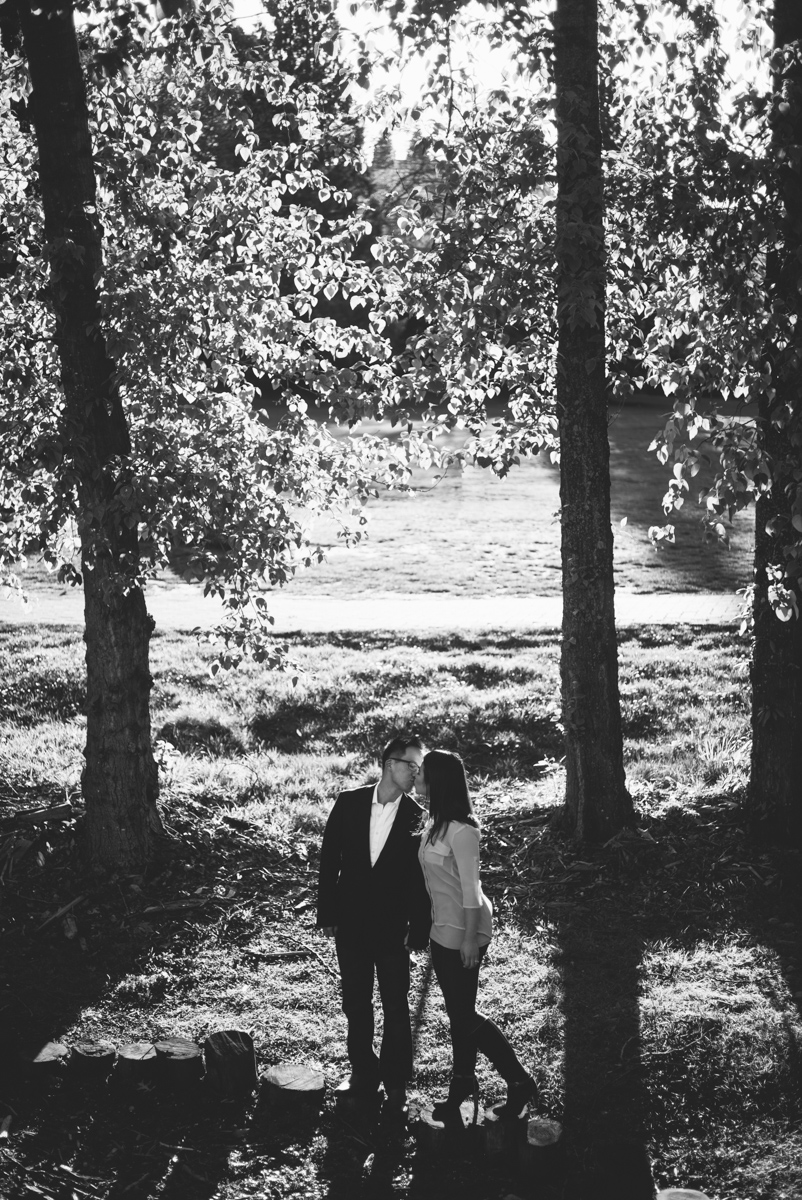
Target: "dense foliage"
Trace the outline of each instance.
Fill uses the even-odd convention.
[[[103,331],[129,428],[132,455],[119,465],[112,512],[94,515],[99,538],[108,519],[138,529],[139,569],[144,576],[180,555],[187,575],[204,577],[258,638],[262,584],[281,584],[316,554],[308,539],[309,515],[326,508],[341,513],[345,538],[361,536],[358,509],[377,480],[402,478],[404,469],[376,439],[335,437],[309,413],[310,404],[352,420],[364,413],[381,391],[389,350],[370,330],[317,312],[319,303],[342,297],[357,311],[375,288],[358,248],[370,231],[363,209],[323,171],[358,158],[358,138],[324,110],[332,104],[316,83],[287,75],[272,60],[270,39],[231,39],[227,7],[207,5],[190,19],[146,27],[137,5],[114,5],[93,11],[80,30],[88,87],[105,261],[101,287]],[[33,546],[73,578],[74,532],[85,516],[77,511],[73,447],[65,434],[35,162],[22,61],[11,53],[2,60],[5,276],[2,289],[3,437],[1,562],[7,572]],[[354,369],[364,359],[374,365],[371,373]],[[125,33],[125,59],[114,53]]]

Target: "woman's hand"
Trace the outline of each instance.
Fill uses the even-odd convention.
[[[478,967],[480,960],[478,940],[475,936],[466,935],[463,940],[460,949],[461,960],[464,967],[471,969]]]

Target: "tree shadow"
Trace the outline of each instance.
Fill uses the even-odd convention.
[[[563,1080],[564,1090],[563,1121],[568,1174],[565,1200],[652,1200],[653,1184],[647,1153],[646,1100],[640,1045],[640,972],[644,940],[626,912],[571,915],[571,910],[561,909],[557,919],[564,1028]]]
[[[246,746],[237,733],[232,730],[230,726],[214,718],[205,719],[186,716],[165,722],[158,731],[158,738],[168,742],[180,753],[190,755],[200,752],[216,757],[233,758],[246,754]]]
[[[704,1153],[705,1142],[724,1113],[755,1128],[781,1114],[793,1121],[802,1113],[802,1038],[781,1014],[788,996],[768,996],[777,1028],[762,1035],[760,1053],[753,1066],[747,1026],[742,1032],[737,1017],[738,1005],[761,1003],[749,994],[727,1000],[727,982],[705,977],[706,963],[726,947],[760,946],[774,954],[798,1012],[802,1011],[802,955],[799,941],[801,902],[799,856],[757,846],[737,806],[723,798],[675,807],[642,822],[647,837],[626,831],[605,848],[582,848],[582,857],[604,865],[607,878],[603,905],[580,893],[555,907],[564,1023],[564,1123],[567,1157],[566,1200],[651,1200],[654,1186],[649,1157],[664,1155],[671,1136],[683,1142],[684,1186],[716,1191],[715,1156]],[[679,963],[676,1001],[644,1028],[642,999],[649,980],[648,950],[653,946],[671,949]],[[724,957],[718,970],[744,977]]]
[[[557,845],[564,858],[590,859],[600,872],[577,872],[574,883],[560,885],[556,871],[528,912],[533,920],[548,912],[557,937],[564,1023],[563,1104],[549,1113],[564,1124],[568,1168],[562,1189],[544,1185],[534,1192],[542,1200],[636,1200],[651,1195],[648,1152],[660,1154],[665,1129],[678,1129],[678,1105],[688,1138],[702,1147],[684,1184],[715,1192],[714,1166],[703,1158],[705,1128],[723,1104],[756,1129],[770,1112],[797,1121],[802,1114],[802,1041],[791,1017],[778,1022],[768,1070],[744,1077],[745,1050],[728,1039],[727,1014],[676,1017],[668,1051],[656,1050],[651,1026],[644,1027],[642,1000],[650,947],[661,940],[691,955],[701,946],[736,937],[765,948],[779,963],[778,988],[787,986],[802,1017],[801,880],[799,853],[760,847],[731,800],[712,798],[643,818],[649,839],[630,833],[599,849]],[[126,1029],[136,1022],[135,1003],[145,1026],[160,983],[146,956],[155,947],[187,952],[185,927],[139,930],[115,882],[95,894],[100,913],[94,926],[76,909],[87,947],[64,937],[58,926],[34,935],[39,913],[23,896],[32,885],[22,873],[5,890],[4,929],[16,912],[20,926],[0,942],[0,1073],[0,1120],[12,1108],[15,1119],[9,1149],[25,1160],[27,1176],[6,1161],[3,1200],[31,1200],[27,1181],[55,1200],[76,1194],[143,1200],[153,1194],[207,1200],[238,1173],[269,1185],[297,1177],[299,1190],[311,1151],[330,1199],[354,1196],[485,1199],[501,1189],[524,1196],[525,1185],[482,1159],[433,1161],[417,1153],[412,1140],[349,1127],[329,1107],[289,1119],[254,1098],[238,1105],[207,1096],[133,1095],[74,1088],[63,1074],[38,1083],[9,1069],[18,1048],[47,1041],[108,1000],[109,990],[127,980],[119,1017]],[[431,976],[424,967],[412,1002],[415,1043],[426,1034],[422,1021]],[[49,867],[54,888],[80,886],[80,877],[57,852]],[[787,996],[780,996],[774,1009],[788,1013]],[[212,869],[222,871],[223,859],[209,858]]]
[[[538,778],[544,762],[558,758],[563,754],[564,737],[556,716],[538,715],[521,706],[501,714],[493,709],[486,712],[476,704],[448,715],[447,724],[440,713],[434,718],[421,713],[415,719],[415,731],[427,744],[459,752],[470,769],[493,775],[509,773],[511,760],[532,778]],[[340,750],[363,752],[365,745],[381,745],[387,734],[387,717],[374,696],[348,704],[340,696],[319,696],[314,703],[289,697],[278,700],[269,712],[258,712],[249,723],[251,736],[261,749],[276,750],[290,754],[308,751],[310,745],[336,745]]]
[[[205,1083],[179,1091],[160,1082],[123,1089],[116,1071],[107,1083],[84,1082],[67,1066],[37,1067],[30,1058],[48,1042],[59,1040],[78,1024],[87,1038],[98,1023],[117,1045],[134,1040],[150,1041],[154,1034],[153,1008],[164,996],[170,978],[152,966],[153,953],[179,959],[188,947],[184,922],[155,927],[143,916],[140,894],[151,889],[147,880],[103,880],[85,873],[69,826],[48,830],[50,856],[41,870],[26,857],[10,879],[3,879],[0,947],[0,1118],[12,1116],[10,1138],[0,1147],[3,1200],[29,1200],[34,1193],[56,1200],[87,1196],[141,1200],[154,1195],[205,1199],[216,1193],[242,1137],[253,1099],[237,1103],[219,1099]],[[38,931],[43,919],[66,899],[84,897],[72,910],[77,928],[67,930],[59,919]],[[165,845],[152,872],[185,866],[180,842]],[[109,1034],[117,1017],[121,1033]]]

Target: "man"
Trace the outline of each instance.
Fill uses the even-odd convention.
[[[431,921],[430,905],[418,859],[422,809],[408,793],[423,763],[423,745],[417,737],[396,737],[384,749],[379,783],[340,793],[333,807],[324,832],[320,860],[317,926],[335,939],[342,986],[342,1007],[348,1022],[347,1047],[351,1069],[350,1092],[375,1097],[381,1082],[387,1094],[385,1111],[402,1117],[406,1114],[406,1084],[412,1073],[412,1041],[408,999],[410,981],[409,950],[426,947]],[[377,1057],[373,1045],[374,1023],[373,1000],[374,972],[378,982],[384,1020],[380,1052]]]

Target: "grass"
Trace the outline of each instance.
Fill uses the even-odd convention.
[[[332,1084],[347,1070],[332,948],[312,927],[316,856],[326,811],[339,788],[372,778],[374,750],[393,726],[415,727],[432,743],[464,752],[484,830],[484,878],[497,910],[498,932],[482,981],[482,1008],[503,1027],[539,1080],[542,1113],[565,1122],[569,1171],[565,1190],[537,1193],[545,1200],[627,1195],[625,1179],[646,1148],[658,1185],[697,1186],[714,1200],[788,1200],[802,1193],[798,857],[755,844],[742,807],[749,741],[745,649],[728,631],[655,628],[621,633],[620,657],[628,784],[639,806],[639,827],[598,848],[576,847],[548,825],[562,791],[557,639],[551,636],[404,638],[387,634],[287,639],[302,671],[298,685],[250,665],[235,676],[210,677],[205,651],[179,633],[153,640],[154,726],[161,758],[167,838],[148,876],[99,882],[83,876],[73,826],[44,836],[3,883],[1,1005],[5,1033],[22,1039],[107,1037],[116,1042],[180,1033],[197,1039],[225,1025],[253,1030],[261,1063],[292,1059],[320,1065]],[[319,1117],[298,1123],[261,1106],[81,1095],[57,1080],[48,1091],[11,1077],[0,1084],[0,1104],[14,1109],[11,1136],[2,1146],[5,1198],[31,1200],[30,1184],[50,1197],[226,1200],[382,1196],[494,1198],[521,1192],[521,1182],[480,1161],[426,1164],[409,1141],[389,1146],[343,1124],[328,1103]],[[78,789],[83,739],[81,645],[75,631],[30,627],[0,629],[3,674],[0,728],[0,817]],[[448,1069],[447,1029],[439,995],[422,957],[414,967],[413,1006],[416,1016],[416,1100],[444,1090]],[[34,935],[44,916],[81,893],[77,937],[68,939],[60,922]],[[182,898],[207,901],[202,908],[169,917],[144,910]],[[483,1063],[480,1078],[486,1101],[501,1096],[501,1083]],[[315,953],[299,961],[272,960],[268,954],[301,946]],[[620,1190],[605,1191],[612,1170]]]

